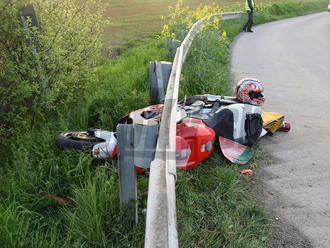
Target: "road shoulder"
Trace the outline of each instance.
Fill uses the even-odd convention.
[[[269,215],[271,220],[270,235],[269,235],[271,247],[276,248],[311,248],[313,247],[311,243],[293,224],[289,222],[285,219],[281,217],[282,215],[278,210],[289,204],[287,199],[274,189],[270,189],[266,182],[273,177],[264,169],[267,167],[273,165],[272,159],[269,154],[266,159],[259,162],[259,167],[260,168],[256,169],[254,194],[258,200],[263,206]]]

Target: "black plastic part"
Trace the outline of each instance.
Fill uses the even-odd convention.
[[[113,127],[113,132],[116,132],[117,126],[119,124],[133,124],[133,122],[132,118],[129,117],[129,115],[127,115],[121,118],[121,119],[117,121]]]
[[[214,113],[221,107],[221,103],[220,100],[216,100],[212,107],[211,112],[208,114],[213,114]]]
[[[234,122],[234,116],[232,111],[228,109],[224,109],[220,111],[215,113],[210,119],[204,120],[204,122],[206,125],[214,130],[216,134],[216,141],[220,135],[221,136],[231,140],[233,140]]]
[[[142,112],[141,116],[145,119],[147,120],[152,118],[160,114],[162,111],[158,111],[152,110],[154,111],[146,111]]]
[[[199,100],[200,101],[206,102],[207,100],[207,96],[203,95],[194,95],[196,96],[192,96],[185,99],[183,99],[178,102],[179,104],[183,104],[183,103],[187,106],[188,106]]]
[[[257,113],[252,113],[254,114],[246,114],[245,129],[247,136],[247,138],[251,144],[252,144],[256,143],[262,131],[263,126],[263,122],[262,117],[261,115]]]

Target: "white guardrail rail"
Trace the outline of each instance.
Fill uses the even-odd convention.
[[[176,198],[175,193],[176,171],[176,126],[179,83],[182,67],[194,37],[199,33],[203,24],[215,17],[222,19],[233,19],[246,12],[227,12],[214,15],[210,17],[201,19],[193,25],[179,48],[178,46],[175,56],[165,98],[157,145],[156,149],[155,158],[152,162],[150,168],[147,209],[145,240],[145,248],[175,248],[179,247],[176,219]]]

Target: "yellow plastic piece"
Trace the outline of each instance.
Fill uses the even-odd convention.
[[[273,133],[277,131],[281,126],[283,122],[285,117],[283,114],[272,112],[264,112],[262,113],[263,125],[264,129],[265,129],[269,132]]]

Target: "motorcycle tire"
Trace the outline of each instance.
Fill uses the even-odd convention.
[[[56,137],[56,145],[61,149],[70,149],[84,151],[92,150],[92,147],[97,144],[106,141],[100,138],[96,137],[95,138],[94,131],[92,130],[73,130],[71,131],[67,131],[60,134]]]

